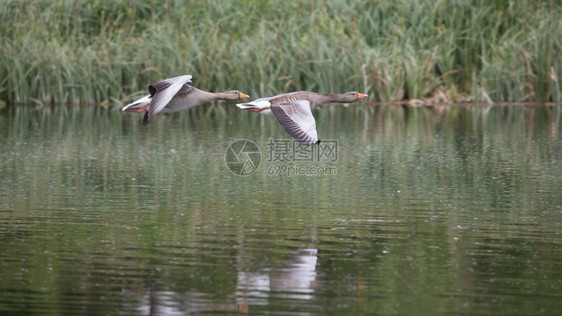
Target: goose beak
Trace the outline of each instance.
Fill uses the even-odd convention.
[[[358,93],[358,99],[363,99],[368,97],[368,95],[366,94]]]
[[[246,94],[240,92],[240,99],[243,99],[250,98],[250,96]]]

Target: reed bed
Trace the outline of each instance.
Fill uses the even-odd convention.
[[[201,88],[215,91],[237,89],[256,97],[303,89],[321,92],[342,92],[353,90],[369,93],[371,101],[388,102],[407,100],[421,100],[425,102],[486,101],[542,101],[561,102],[562,54],[562,7],[558,1],[447,1],[443,0],[397,1],[308,1],[284,2],[263,0],[245,1],[180,1],[130,0],[126,1],[48,0],[23,1],[0,0],[0,100],[8,103],[71,104],[121,104],[145,93],[147,83],[186,73],[194,75],[194,84]]]

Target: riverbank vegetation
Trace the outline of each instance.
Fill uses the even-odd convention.
[[[437,1],[433,0],[407,1],[299,1],[291,2],[262,0],[246,1],[179,1],[131,0],[126,1],[48,0],[24,1],[0,0],[0,100],[7,103],[74,104],[119,104],[146,93],[147,84],[165,78],[188,73],[194,75],[194,85],[212,91],[236,89],[249,93],[253,98],[296,90],[308,90],[327,93],[354,90],[369,93],[371,101],[388,102],[407,100],[423,102],[510,101],[540,101],[561,102],[562,58],[562,7],[558,1],[496,1],[474,0]]]

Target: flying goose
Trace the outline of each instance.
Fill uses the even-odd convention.
[[[250,96],[235,90],[224,92],[207,92],[196,88],[190,85],[192,77],[191,75],[184,75],[163,80],[152,84],[148,86],[148,90],[149,94],[123,107],[122,111],[141,113],[148,109],[144,117],[142,124],[143,126],[147,124],[160,112],[169,113],[185,110],[211,101],[220,100],[238,100],[248,98]]]
[[[367,97],[367,95],[356,92],[349,92],[342,94],[322,94],[305,91],[298,91],[275,96],[257,99],[250,102],[236,104],[241,109],[274,116],[288,134],[300,142],[308,145],[317,144],[320,142],[317,135],[315,119],[312,114],[312,110],[316,107],[323,104],[332,102],[337,103],[350,103]]]

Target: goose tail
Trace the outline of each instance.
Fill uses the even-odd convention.
[[[255,109],[256,107],[256,106],[250,103],[240,103],[235,105],[241,109],[246,110]]]
[[[126,112],[130,112],[139,113],[144,112],[150,105],[150,99],[151,101],[150,95],[147,95],[129,104],[122,108],[122,111]]]
[[[271,115],[270,106],[271,106],[270,102],[266,100],[259,99],[251,102],[240,103],[236,104],[240,109],[259,113],[264,114]]]

